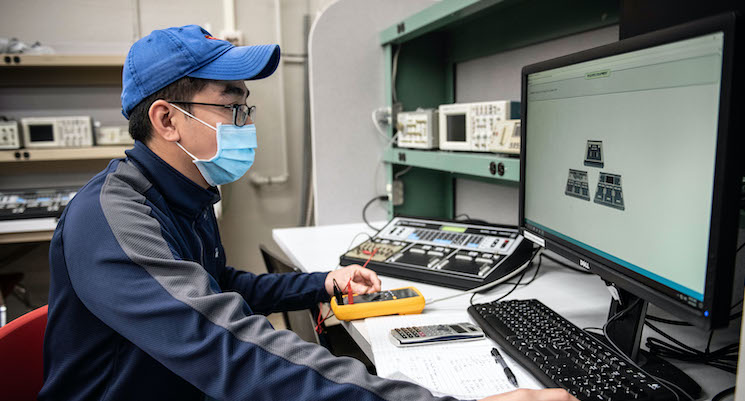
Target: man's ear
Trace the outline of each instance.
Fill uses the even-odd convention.
[[[169,142],[177,142],[181,140],[180,135],[177,129],[178,122],[176,118],[175,110],[167,101],[160,99],[153,102],[148,111],[148,116],[150,120],[153,134],[158,136]]]

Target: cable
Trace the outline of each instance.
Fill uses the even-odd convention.
[[[541,255],[538,255],[538,263],[535,271],[532,278],[527,282],[520,285],[526,286],[534,282],[539,273],[541,266],[542,262],[543,254],[539,254]]]
[[[389,196],[385,195],[380,195],[382,196],[377,196],[366,203],[362,210],[362,217],[365,223],[372,229],[376,231],[380,231],[381,228],[377,228],[371,225],[369,221],[367,220],[366,213],[367,208],[374,202],[379,200],[380,201],[387,200]]]
[[[514,286],[506,293],[499,297],[495,300],[492,302],[498,302],[510,295],[513,292],[517,289],[519,285],[525,274],[525,270],[523,272],[518,279]]]
[[[537,266],[532,278],[526,283],[521,283],[521,282],[525,275],[527,271],[527,269],[521,274],[517,281],[511,289],[505,294],[501,296],[492,302],[498,302],[510,295],[513,292],[520,286],[526,286],[532,283],[536,278],[540,270],[543,254],[537,256],[539,257]],[[475,292],[471,297],[469,301],[470,305],[474,306],[473,300],[476,294]]]
[[[694,363],[702,363],[731,373],[735,373],[739,347],[737,343],[730,344],[713,351],[710,350],[712,338],[715,330],[711,330],[705,351],[700,351],[679,341],[649,322],[644,323],[658,334],[671,342],[671,343],[666,342],[654,337],[648,337],[646,344],[652,354],[667,358],[671,358]]]
[[[462,213],[455,216],[453,220],[466,224],[481,225],[489,225],[494,224],[484,220],[471,218],[468,214]],[[458,220],[461,217],[466,217],[463,219]]]
[[[408,167],[394,174],[394,178],[393,179],[395,180],[409,172],[413,167],[414,166],[408,166]]]
[[[536,269],[534,272],[533,276],[528,282],[522,283],[521,280],[517,280],[519,281],[514,283],[510,282],[504,283],[507,284],[511,284],[519,286],[526,286],[532,283],[536,278],[540,270],[540,269],[542,262],[542,256],[544,255],[538,255],[538,264],[536,265]]]
[[[356,240],[360,235],[364,235],[368,237],[368,240],[372,241],[373,240],[372,236],[365,232],[359,232],[354,236],[350,242],[349,246],[347,248],[347,252],[352,249],[353,245]]]
[[[353,247],[353,245],[356,240],[360,235],[364,235],[367,236],[368,240],[372,242],[373,239],[372,236],[365,232],[359,232],[353,237],[348,246],[345,252],[345,254],[350,251]],[[342,267],[340,264],[336,264],[338,265],[334,268],[334,270],[338,269]]]
[[[401,48],[401,45],[399,45],[393,55],[392,60],[392,74],[391,81],[393,103],[397,103],[398,102],[396,86],[398,59]]]
[[[385,139],[386,141],[390,139],[389,138],[387,134],[382,130],[380,126],[380,122],[377,117],[378,112],[382,110],[385,110],[387,108],[379,108],[373,110],[371,115],[372,121],[379,135]]]
[[[538,275],[538,273],[541,269],[541,262],[543,259],[543,255],[538,255],[538,264],[535,269],[535,273],[533,273],[533,277],[526,283],[520,283],[525,275],[526,272],[524,271],[517,280],[514,287],[505,294],[491,302],[499,302],[504,298],[512,293],[517,287],[521,286],[525,286],[533,282]],[[474,306],[473,299],[476,295],[475,291],[471,296],[468,302],[471,306]],[[507,284],[513,284],[511,283],[504,283]]]
[[[378,184],[378,179],[380,167],[383,163],[383,159],[386,151],[397,139],[399,132],[396,132],[384,146],[380,152],[379,157],[375,164],[374,183],[375,191],[377,192],[379,191]]]
[[[655,376],[644,370],[629,357],[620,350],[620,349],[610,337],[607,332],[607,328],[609,324],[623,315],[636,306],[641,300],[637,299],[626,308],[617,313],[608,319],[602,328],[603,334],[608,342],[622,358],[626,360],[630,364],[646,374],[660,382],[660,384],[670,391],[675,395],[677,401],[681,401],[677,392],[673,391],[669,386],[675,387],[691,401],[696,401],[689,394],[673,383]]]
[[[473,293],[481,292],[494,287],[505,282],[523,272],[527,268],[529,267],[533,259],[542,252],[543,248],[539,248],[524,264],[520,266],[512,272],[506,275],[499,279],[487,284],[453,295],[433,300],[425,300],[425,305],[430,305],[434,303],[446,300],[468,294]]]

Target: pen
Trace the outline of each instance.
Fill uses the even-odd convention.
[[[503,358],[497,349],[498,348],[492,348],[491,353],[495,360],[498,365],[502,365],[504,368],[505,375],[513,386],[518,387],[518,383],[516,378],[512,371],[507,365]]]

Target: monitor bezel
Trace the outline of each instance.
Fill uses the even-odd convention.
[[[631,293],[666,310],[680,318],[704,329],[724,326],[728,323],[739,215],[739,197],[742,174],[742,163],[738,161],[736,153],[740,141],[733,132],[734,126],[730,110],[736,18],[734,13],[726,13],[616,42],[577,53],[525,66],[522,70],[522,122],[520,164],[519,205],[519,227],[523,236],[527,232],[538,235],[545,242],[544,247],[597,274],[602,278]],[[685,304],[659,289],[664,286],[592,252],[586,250],[556,236],[536,230],[528,230],[525,218],[525,186],[526,152],[528,122],[527,79],[530,74],[552,69],[692,38],[721,31],[724,36],[714,181],[703,306],[700,310]]]

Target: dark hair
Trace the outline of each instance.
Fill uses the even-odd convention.
[[[133,139],[146,143],[151,138],[152,125],[148,114],[151,106],[155,101],[160,99],[169,100],[180,100],[189,101],[210,82],[210,80],[188,77],[183,77],[145,98],[131,110],[129,120],[129,132]],[[189,104],[181,107],[190,112]]]

